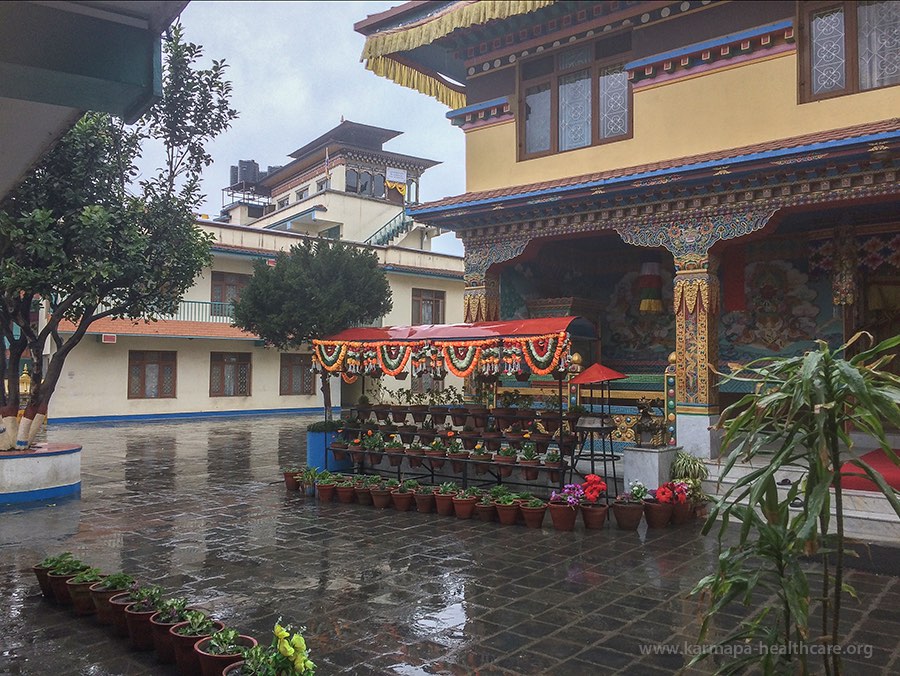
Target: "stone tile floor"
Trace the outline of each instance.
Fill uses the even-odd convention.
[[[278,472],[280,465],[304,461],[306,418],[278,416],[142,424],[59,426],[47,432],[50,441],[77,441],[84,445],[82,499],[0,511],[0,674],[62,675],[175,674],[174,669],[156,664],[153,653],[135,653],[106,630],[43,601],[29,567],[46,555],[66,550],[107,571],[122,569],[203,606],[228,625],[267,641],[276,618],[303,625],[320,674],[667,674],[683,666],[682,655],[642,655],[641,644],[696,644],[698,606],[686,594],[715,563],[715,541],[699,535],[699,522],[658,532],[555,532],[550,526],[540,531],[353,505],[323,504],[285,491]],[[854,571],[849,576],[861,598],[846,608],[847,642],[872,646],[871,657],[847,660],[845,674],[900,673],[900,584],[897,577]],[[736,625],[742,611],[738,609],[717,621],[722,630]]]

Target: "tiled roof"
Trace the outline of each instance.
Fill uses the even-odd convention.
[[[150,323],[121,319],[103,318],[92,323],[87,333],[92,334],[113,334],[125,336],[193,337],[219,339],[258,340],[257,336],[243,331],[226,323],[171,320],[162,320]],[[64,320],[60,324],[60,333],[73,333],[75,328],[72,323]]]
[[[479,202],[559,189],[657,171],[673,169],[704,163],[736,159],[744,156],[802,147],[900,130],[900,117],[835,130],[830,130],[738,148],[724,150],[693,156],[677,158],[660,162],[564,178],[545,182],[506,187],[485,191],[465,193],[422,204],[409,210],[410,215],[417,216],[442,208],[474,202]]]

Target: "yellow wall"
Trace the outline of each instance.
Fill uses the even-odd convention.
[[[479,191],[533,183],[690,156],[900,116],[900,86],[892,87],[800,105],[797,101],[797,62],[795,51],[775,57],[639,90],[634,93],[634,135],[632,139],[516,163],[516,122],[511,122],[469,131],[466,137],[468,191]]]

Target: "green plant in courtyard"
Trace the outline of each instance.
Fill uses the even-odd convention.
[[[133,585],[135,581],[132,575],[120,572],[109,575],[103,579],[99,586],[101,589],[108,590],[123,590],[127,589]]]
[[[185,620],[186,624],[176,629],[176,632],[185,636],[204,636],[209,635],[214,627],[212,619],[204,612],[195,610],[188,610],[185,614]]]
[[[874,438],[894,464],[900,464],[885,437],[884,425],[900,426],[900,377],[882,369],[892,359],[886,353],[900,345],[900,335],[851,357],[846,353],[864,334],[857,334],[846,344],[834,350],[821,340],[815,349],[801,356],[754,361],[725,379],[751,383],[755,390],[725,410],[718,425],[726,431],[722,442],[729,451],[722,472],[723,477],[739,462],[765,455],[764,465],[737,479],[720,500],[715,502],[702,532],[709,533],[720,518],[718,570],[699,581],[694,591],[710,601],[700,633],[702,642],[716,613],[731,602],[749,604],[757,587],[775,591],[780,605],[755,611],[719,643],[746,642],[763,643],[769,647],[765,654],[736,658],[721,669],[732,674],[758,662],[764,673],[823,673],[836,676],[843,672],[839,651],[827,647],[841,645],[840,619],[844,594],[855,594],[844,581],[843,560],[845,553],[842,479],[851,473],[842,470],[842,463],[848,460],[874,482],[900,516],[900,501],[882,476],[857,456],[847,429],[856,429]],[[796,468],[805,474],[780,495],[775,475],[786,468]],[[804,557],[817,557],[823,567],[817,593],[812,589]],[[740,524],[738,543],[726,547],[726,533],[732,520]],[[821,626],[815,630],[810,627],[811,608],[821,610]],[[822,654],[821,667],[808,664],[814,654]],[[820,643],[828,649],[802,650],[803,645]],[[796,499],[801,504],[797,512],[789,508]]]
[[[673,480],[693,479],[701,481],[707,479],[709,475],[709,471],[703,459],[681,450],[677,450],[673,460],[670,472],[670,478]]]
[[[159,609],[157,617],[158,622],[165,624],[173,624],[186,621],[187,617],[187,604],[188,602],[186,598],[175,598],[165,600],[160,602],[158,607]]]
[[[282,627],[279,623],[275,625],[273,643],[268,646],[259,645],[242,651],[243,664],[239,673],[245,676],[315,676],[316,665],[311,661],[305,640],[300,632],[295,632],[290,626]]]
[[[101,570],[97,568],[86,568],[79,573],[70,581],[74,584],[95,583],[103,579],[103,574]]]
[[[228,655],[239,654],[242,648],[238,641],[239,634],[237,630],[231,629],[223,629],[212,634],[209,639],[204,648],[205,652],[215,655]]]
[[[437,492],[442,495],[447,495],[459,492],[460,488],[456,482],[443,482],[438,488]]]
[[[89,565],[73,557],[60,557],[53,566],[49,568],[49,573],[55,575],[67,575],[81,572],[90,568]]]

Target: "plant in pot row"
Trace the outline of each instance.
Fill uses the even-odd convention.
[[[289,625],[281,626],[280,621],[274,626],[272,643],[267,646],[255,645],[242,651],[242,660],[231,665],[219,673],[223,676],[314,676],[317,667],[311,660],[305,640],[301,633],[296,631]]]

